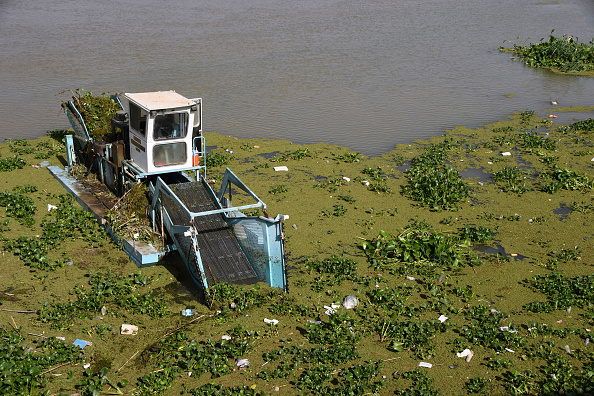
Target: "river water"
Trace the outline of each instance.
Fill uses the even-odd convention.
[[[545,1],[531,0],[291,0],[164,1],[150,0],[59,0],[30,1],[1,0],[0,11],[0,138],[32,138],[45,134],[46,130],[69,127],[67,119],[60,111],[60,103],[71,96],[60,91],[80,88],[96,93],[136,92],[172,89],[188,97],[204,98],[204,130],[240,137],[260,137],[288,139],[296,143],[325,142],[347,146],[368,156],[390,151],[396,144],[437,135],[456,125],[475,127],[523,110],[548,111],[554,98],[561,106],[594,105],[594,79],[556,75],[551,72],[528,68],[497,49],[502,45],[511,47],[510,42],[537,42],[555,29],[555,36],[570,34],[587,43],[594,37],[594,2],[590,0]],[[577,119],[594,116],[576,114]]]

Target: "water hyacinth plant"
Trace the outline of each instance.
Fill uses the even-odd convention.
[[[513,49],[508,49],[500,48],[500,50],[513,53],[528,66],[540,68],[547,68],[554,69],[564,72],[575,72],[586,71],[594,69],[594,38],[588,43],[580,43],[576,37],[565,35],[558,37],[553,36],[554,28],[550,34],[547,41],[543,38],[540,39],[539,43],[526,45],[520,44],[513,44]]]

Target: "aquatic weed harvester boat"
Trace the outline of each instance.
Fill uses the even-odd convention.
[[[114,239],[140,268],[156,264],[169,252],[178,251],[195,283],[204,291],[217,282],[244,284],[264,281],[270,285],[287,291],[286,267],[284,253],[283,216],[270,217],[266,211],[266,206],[230,169],[226,169],[219,192],[215,193],[206,179],[205,142],[202,133],[202,102],[201,98],[189,99],[173,91],[127,93],[110,96],[119,109],[111,120],[111,131],[93,139],[78,108],[76,98],[61,104],[70,121],[75,134],[65,136],[68,167],[64,170],[56,166],[49,167],[50,171],[84,208],[92,212]],[[77,163],[83,164],[112,192],[121,197],[137,183],[144,183],[148,188],[148,215],[154,232],[168,242],[159,247],[117,235],[105,218],[105,205],[73,176],[67,172]],[[232,196],[239,194],[255,202],[235,207],[232,203]],[[255,209],[261,209],[265,216],[251,216]]]

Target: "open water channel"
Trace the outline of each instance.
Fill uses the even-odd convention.
[[[45,134],[46,130],[69,127],[59,103],[70,96],[59,91],[81,88],[97,94],[172,89],[186,96],[204,98],[204,130],[243,138],[262,137],[288,139],[297,143],[325,142],[343,145],[370,156],[391,150],[395,144],[436,135],[458,124],[473,127],[525,110],[546,111],[553,99],[561,106],[594,105],[594,79],[564,76],[528,68],[498,50],[501,45],[511,47],[510,42],[537,42],[555,29],[555,36],[568,34],[588,43],[594,36],[594,2],[590,0],[464,0],[248,0],[209,1],[105,0],[100,1],[50,0],[39,1],[5,0],[0,2],[0,138],[33,138]]]

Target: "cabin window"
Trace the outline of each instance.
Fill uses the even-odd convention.
[[[184,138],[186,135],[188,119],[188,113],[170,113],[168,114],[163,114],[155,116],[154,125],[154,131],[153,140],[160,140],[180,138]]]
[[[179,142],[178,143],[174,143],[155,145],[153,148],[153,162],[155,167],[160,167],[164,166],[177,165],[186,163],[187,157],[186,142]]]
[[[146,130],[147,112],[143,109],[131,102],[130,105],[130,115],[129,113],[130,121],[130,125],[132,129],[139,133],[143,136],[146,136]]]

